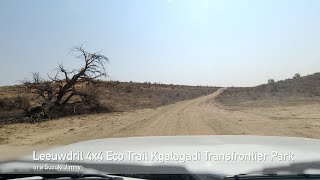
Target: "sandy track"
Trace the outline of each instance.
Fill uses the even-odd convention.
[[[70,117],[36,124],[21,124],[5,125],[0,128],[0,153],[8,151],[8,147],[26,146],[41,147],[61,145],[98,138],[137,136],[156,136],[193,135],[224,135],[228,134],[233,135],[241,134],[256,135],[268,135],[293,136],[315,138],[320,138],[320,120],[319,105],[306,105],[298,107],[278,108],[271,108],[231,111],[215,102],[215,97],[224,90],[222,88],[215,93],[190,100],[183,101],[173,104],[153,109],[147,109],[130,112],[105,114],[100,114]],[[300,116],[310,115],[306,117],[299,117],[299,114],[292,114],[301,110]]]

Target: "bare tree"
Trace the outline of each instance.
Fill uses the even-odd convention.
[[[46,111],[56,110],[60,110],[64,109],[66,105],[70,103],[70,101],[73,97],[77,96],[79,100],[72,103],[77,103],[81,102],[92,103],[92,95],[84,91],[81,91],[81,87],[84,85],[89,85],[95,82],[95,80],[99,78],[107,75],[105,65],[109,61],[107,57],[98,53],[90,53],[84,50],[82,46],[78,46],[72,49],[76,54],[76,58],[84,62],[83,66],[78,69],[68,70],[61,64],[60,64],[54,77],[48,75],[49,79],[48,80],[42,79],[38,73],[33,73],[32,80],[25,80],[24,83],[35,97],[32,99],[42,99],[43,103],[45,107]]]

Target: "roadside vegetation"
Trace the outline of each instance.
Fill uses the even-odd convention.
[[[241,105],[243,106],[248,105],[265,106],[269,106],[290,104],[313,103],[320,103],[320,73],[317,73],[310,75],[302,77],[297,72],[291,79],[281,80],[276,82],[275,80],[269,79],[267,84],[263,84],[255,87],[229,87],[222,93],[216,99],[221,103],[225,105]]]

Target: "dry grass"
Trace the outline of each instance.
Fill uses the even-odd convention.
[[[221,103],[225,105],[244,106],[266,106],[289,105],[293,105],[311,103],[320,103],[320,73],[316,73],[314,74],[298,78],[289,79],[280,81],[273,83],[265,84],[254,87],[234,87],[228,88],[216,99]]]
[[[210,94],[218,89],[215,87],[192,86],[176,85],[172,85],[149,83],[120,82],[117,81],[99,81],[94,86],[95,91],[98,92],[98,96],[99,102],[102,106],[115,111],[129,111],[138,109],[151,108],[159,107],[160,106],[174,103],[180,101],[195,98],[200,96]],[[3,103],[3,99],[8,98],[12,98],[16,97],[19,93],[23,92],[27,97],[32,95],[28,92],[27,92],[23,85],[18,85],[14,86],[10,86],[0,87],[0,108],[2,109],[0,113],[0,124],[4,123],[21,122],[24,117],[23,111],[18,109],[14,109],[6,107]],[[81,113],[79,110],[77,113]],[[96,113],[94,112],[88,112],[91,113]],[[36,103],[32,104],[35,105]]]
[[[196,98],[197,97],[210,94],[217,90],[219,88],[215,87],[192,86],[176,85],[155,84],[147,83],[113,82],[102,82],[97,86],[102,90],[104,98],[103,99],[103,104],[108,104],[112,105],[117,110],[123,111],[139,109],[148,108],[152,108],[174,103],[179,101]]]

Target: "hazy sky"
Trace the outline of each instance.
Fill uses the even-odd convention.
[[[114,0],[96,1],[92,0],[82,1],[42,0],[36,1],[0,0],[0,50],[1,56],[0,79],[0,85],[15,84],[26,77],[30,77],[31,72],[39,72],[44,75],[48,72],[52,75],[59,62],[71,67],[79,66],[79,61],[74,60],[69,52],[71,47],[86,42],[84,47],[93,51],[100,51],[109,58],[111,62],[107,67],[112,80],[128,81],[173,83],[180,84],[230,86],[252,86],[267,82],[268,78],[283,79],[291,77],[298,72],[303,75],[319,72],[320,68],[320,0],[256,0],[244,1],[236,0],[232,1],[224,0],[219,1],[199,0]]]

